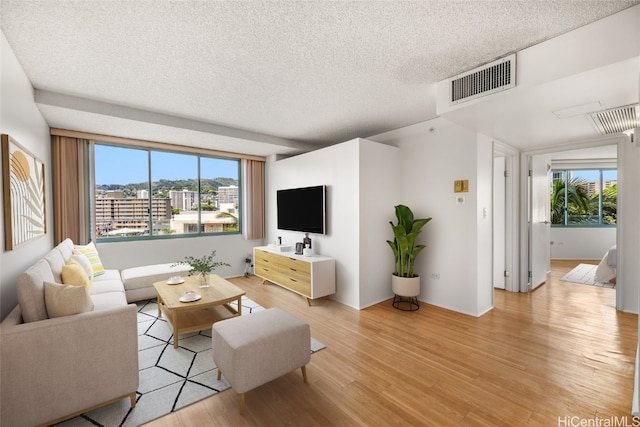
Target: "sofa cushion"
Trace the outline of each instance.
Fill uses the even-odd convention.
[[[44,282],[55,282],[53,274],[50,265],[45,259],[41,259],[19,276],[17,280],[17,295],[24,322],[31,322],[48,319],[45,302],[43,286]]]
[[[58,283],[62,283],[62,279],[61,275],[62,271],[62,267],[66,264],[66,260],[63,256],[61,251],[54,247],[44,258],[49,264],[54,278],[53,282]]]
[[[62,277],[62,283],[66,285],[71,285],[84,287],[88,294],[91,292],[91,282],[84,268],[78,262],[71,258],[67,263],[67,264],[63,266],[61,275]]]
[[[90,244],[84,246],[76,245],[75,248],[85,255],[86,255],[90,262],[92,266],[94,273],[94,277],[104,274],[104,267],[101,261],[97,250],[93,242],[88,243]]]
[[[69,238],[67,238],[56,246],[56,250],[57,248],[61,253],[65,261],[69,259],[72,255],[72,253],[74,249],[74,245],[73,241]]]
[[[177,265],[170,263],[166,263],[164,264],[159,264],[136,267],[128,268],[121,271],[121,277],[126,291],[149,287],[152,287],[154,282],[166,280],[175,275],[184,275],[192,268],[188,265]]]
[[[119,270],[111,269],[105,269],[103,274],[98,276],[94,277],[94,283],[98,283],[104,281],[111,281],[115,280],[119,282],[122,282],[121,276]]]
[[[90,296],[94,304],[94,310],[100,310],[117,307],[123,306],[127,306],[127,301],[124,292],[105,292],[107,293],[93,294]]]
[[[93,311],[94,307],[93,302],[84,288],[79,286],[69,285],[64,285],[48,282],[44,282],[44,291],[45,303],[49,318],[53,318],[67,316],[86,312]]]
[[[104,293],[115,292],[119,292],[121,293],[125,291],[123,287],[122,282],[119,278],[117,279],[113,279],[107,280],[96,280],[93,285],[91,289],[91,295],[95,295]],[[104,276],[100,276],[101,278]]]

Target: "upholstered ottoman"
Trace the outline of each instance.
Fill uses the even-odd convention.
[[[214,323],[212,330],[213,359],[218,369],[218,380],[223,374],[233,389],[240,394],[240,413],[243,413],[245,400],[244,393],[281,376],[297,368],[301,368],[304,382],[307,382],[305,365],[310,361],[310,329],[308,324],[279,308],[271,308],[262,311]]]

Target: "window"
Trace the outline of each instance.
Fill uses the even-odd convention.
[[[97,238],[102,241],[113,239],[130,239],[240,232],[239,180],[240,160],[210,157],[197,154],[173,152],[95,143],[94,147],[95,195],[95,225]]]
[[[555,226],[615,226],[617,222],[617,169],[579,169],[565,170],[553,169],[551,176],[551,223]]]

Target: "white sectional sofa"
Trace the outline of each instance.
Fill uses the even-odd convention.
[[[121,276],[125,291],[125,295],[128,302],[138,301],[157,297],[153,283],[167,279],[172,276],[177,275],[186,275],[190,268],[188,265],[175,265],[170,262],[165,264],[156,264],[129,268],[121,270]]]
[[[108,270],[94,278],[89,296],[94,310],[61,317],[49,318],[43,290],[45,282],[62,283],[61,276],[62,268],[72,255],[74,244],[68,238],[57,246],[20,276],[17,282],[18,306],[0,323],[0,424],[10,426],[29,426],[47,424],[79,414],[96,407],[129,397],[134,407],[139,382],[138,371],[138,349],[137,308],[135,304],[129,304],[121,274],[118,270]],[[186,269],[169,270],[169,263],[129,272],[128,279],[134,288],[131,300],[154,297],[152,283],[180,273]]]

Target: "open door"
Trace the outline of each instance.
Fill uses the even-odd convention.
[[[529,290],[533,290],[546,281],[547,275],[550,269],[550,162],[543,156],[531,156],[529,163],[529,178],[528,193],[529,207],[528,211],[529,223]]]
[[[494,157],[494,179],[493,202],[493,286],[497,289],[505,289],[506,285],[506,273],[507,271],[506,262],[506,166],[505,157]]]

